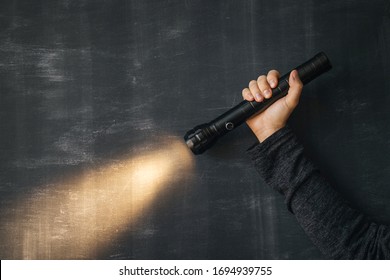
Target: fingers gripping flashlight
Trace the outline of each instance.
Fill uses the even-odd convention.
[[[279,79],[278,86],[272,90],[272,97],[261,102],[251,101],[243,101],[209,123],[199,125],[190,130],[185,134],[184,139],[187,145],[194,154],[200,154],[208,149],[221,137],[243,123],[247,119],[253,115],[262,112],[276,101],[286,95],[289,88],[288,80],[291,71]],[[308,61],[295,68],[298,72],[300,78],[304,85],[331,69],[331,64],[325,53],[320,52]]]

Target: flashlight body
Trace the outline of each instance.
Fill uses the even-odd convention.
[[[188,147],[191,149],[194,154],[200,154],[212,146],[217,139],[243,123],[247,119],[253,115],[262,112],[279,99],[283,97],[287,94],[289,87],[289,83],[288,82],[291,71],[281,77],[276,88],[272,89],[272,97],[268,99],[264,99],[262,102],[250,101],[245,100],[240,103],[212,121],[208,123],[200,125],[187,132],[184,138]],[[308,83],[325,72],[331,69],[331,64],[325,53],[320,52],[311,59],[295,68],[298,72],[299,77],[304,85]]]
[[[277,88],[272,89],[272,97],[268,99],[264,99],[262,102],[250,101],[245,100],[240,103],[212,121],[209,123],[220,136],[232,130],[236,127],[240,125],[250,117],[257,113],[261,113],[267,108],[279,99],[287,94],[289,88],[288,81],[289,77],[289,73],[279,79],[278,86]]]

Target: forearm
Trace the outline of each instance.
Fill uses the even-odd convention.
[[[250,149],[249,152],[255,164],[256,168],[267,184],[280,192],[285,196],[288,209],[294,213],[298,221],[307,234],[321,251],[329,257],[347,259],[356,258],[360,259],[371,258],[390,258],[389,253],[389,229],[382,225],[378,225],[367,220],[364,215],[350,207],[322,176],[319,171],[303,154],[303,149],[292,132],[287,128],[283,128],[272,135],[263,142]]]

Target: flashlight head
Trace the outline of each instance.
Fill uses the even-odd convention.
[[[213,145],[217,139],[217,134],[215,130],[214,130],[206,123],[207,124],[202,124],[197,126],[190,130],[185,134],[184,139],[189,149],[196,155],[201,154]]]

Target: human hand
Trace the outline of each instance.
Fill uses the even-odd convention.
[[[290,73],[289,80],[289,86],[288,94],[275,102],[268,108],[265,111],[250,118],[246,121],[251,130],[252,130],[260,142],[262,142],[274,133],[285,126],[289,117],[298,104],[303,86],[296,70],[294,70]],[[260,102],[265,99],[269,99],[272,95],[272,89],[277,87],[278,80],[280,76],[279,72],[275,70],[272,70],[268,72],[267,76],[263,75],[258,77],[257,81],[253,80],[249,82],[249,88],[243,89],[242,94],[243,98],[248,101],[255,101]]]

